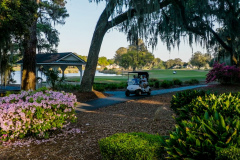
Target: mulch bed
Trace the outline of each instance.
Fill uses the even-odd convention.
[[[78,120],[67,129],[64,131],[60,131],[47,140],[41,140],[25,138],[26,139],[15,141],[16,145],[9,145],[0,147],[0,159],[54,159],[60,159],[97,160],[101,159],[98,143],[99,139],[109,136],[116,133],[125,132],[123,133],[132,132],[144,132],[152,134],[169,135],[169,133],[174,127],[175,122],[172,116],[174,114],[170,107],[170,102],[174,93],[165,94],[156,96],[152,96],[137,100],[133,100],[123,103],[110,106],[93,111],[90,111],[77,113]],[[211,85],[200,89],[209,90],[213,92],[217,91],[218,93],[231,92],[236,92],[240,91],[240,85],[225,86],[219,85]],[[168,108],[164,114],[168,113],[165,118],[157,121],[154,118],[155,113],[159,106],[164,106]],[[78,97],[86,95],[77,94]],[[101,95],[93,95],[92,97]]]
[[[96,91],[88,92],[80,92],[76,91],[72,93],[75,95],[76,95],[78,103],[79,102],[85,102],[87,101],[96,99],[101,98],[105,98],[111,96],[111,94],[109,94],[101,92]]]

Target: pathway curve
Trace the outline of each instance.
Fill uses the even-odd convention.
[[[132,95],[131,95],[128,97],[125,96],[125,91],[109,91],[105,93],[111,94],[114,96],[104,98],[100,98],[95,100],[93,100],[83,103],[78,104],[76,110],[76,112],[85,111],[90,111],[95,110],[99,108],[101,108],[112,105],[128,101],[142,98],[147,97],[145,94],[140,96]],[[179,91],[191,89],[202,87],[206,87],[208,85],[196,85],[194,86],[188,86],[175,88],[156,90],[152,91],[151,95],[158,95],[166,93]]]

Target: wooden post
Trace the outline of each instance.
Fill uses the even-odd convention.
[[[60,66],[60,67],[62,71],[62,78],[64,78],[64,71],[66,70],[67,66]]]
[[[81,86],[82,76],[82,65],[76,67],[79,69],[80,75],[80,84]]]

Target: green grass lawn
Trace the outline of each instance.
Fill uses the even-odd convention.
[[[173,70],[148,70],[150,77],[151,78],[155,78],[161,81],[162,80],[171,80],[175,78],[179,79],[183,81],[189,80],[192,79],[196,79],[200,81],[205,81],[206,75],[208,72],[209,71],[197,70],[176,70],[177,72],[177,74],[173,74]],[[96,76],[94,82],[97,83],[115,83],[126,82],[128,78],[127,74],[122,76]],[[79,82],[79,77],[67,77],[67,80]]]

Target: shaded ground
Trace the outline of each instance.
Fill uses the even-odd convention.
[[[168,93],[166,94],[142,98],[144,99],[134,100],[103,108],[97,110],[77,113],[78,120],[77,123],[71,125],[71,128],[52,136],[49,140],[31,140],[25,139],[18,142],[18,146],[9,145],[0,147],[0,159],[55,159],[68,159],[91,160],[98,160],[102,158],[98,147],[98,140],[104,137],[106,137],[115,133],[124,132],[144,132],[153,134],[168,135],[168,133],[174,126],[174,119],[171,117],[173,113],[170,108],[170,101],[174,93]],[[216,91],[219,93],[226,92],[235,92],[240,91],[240,85],[230,86],[213,85],[202,89]],[[163,114],[167,114],[166,118],[159,121],[154,121],[154,114],[158,107],[163,105],[167,107],[167,111]]]
[[[96,91],[89,92],[85,93],[87,92],[82,93],[84,92],[76,92],[78,91],[72,93],[75,94],[77,98],[77,101],[80,102],[85,102],[87,101],[96,99],[101,98],[105,98],[112,95],[109,94]]]

